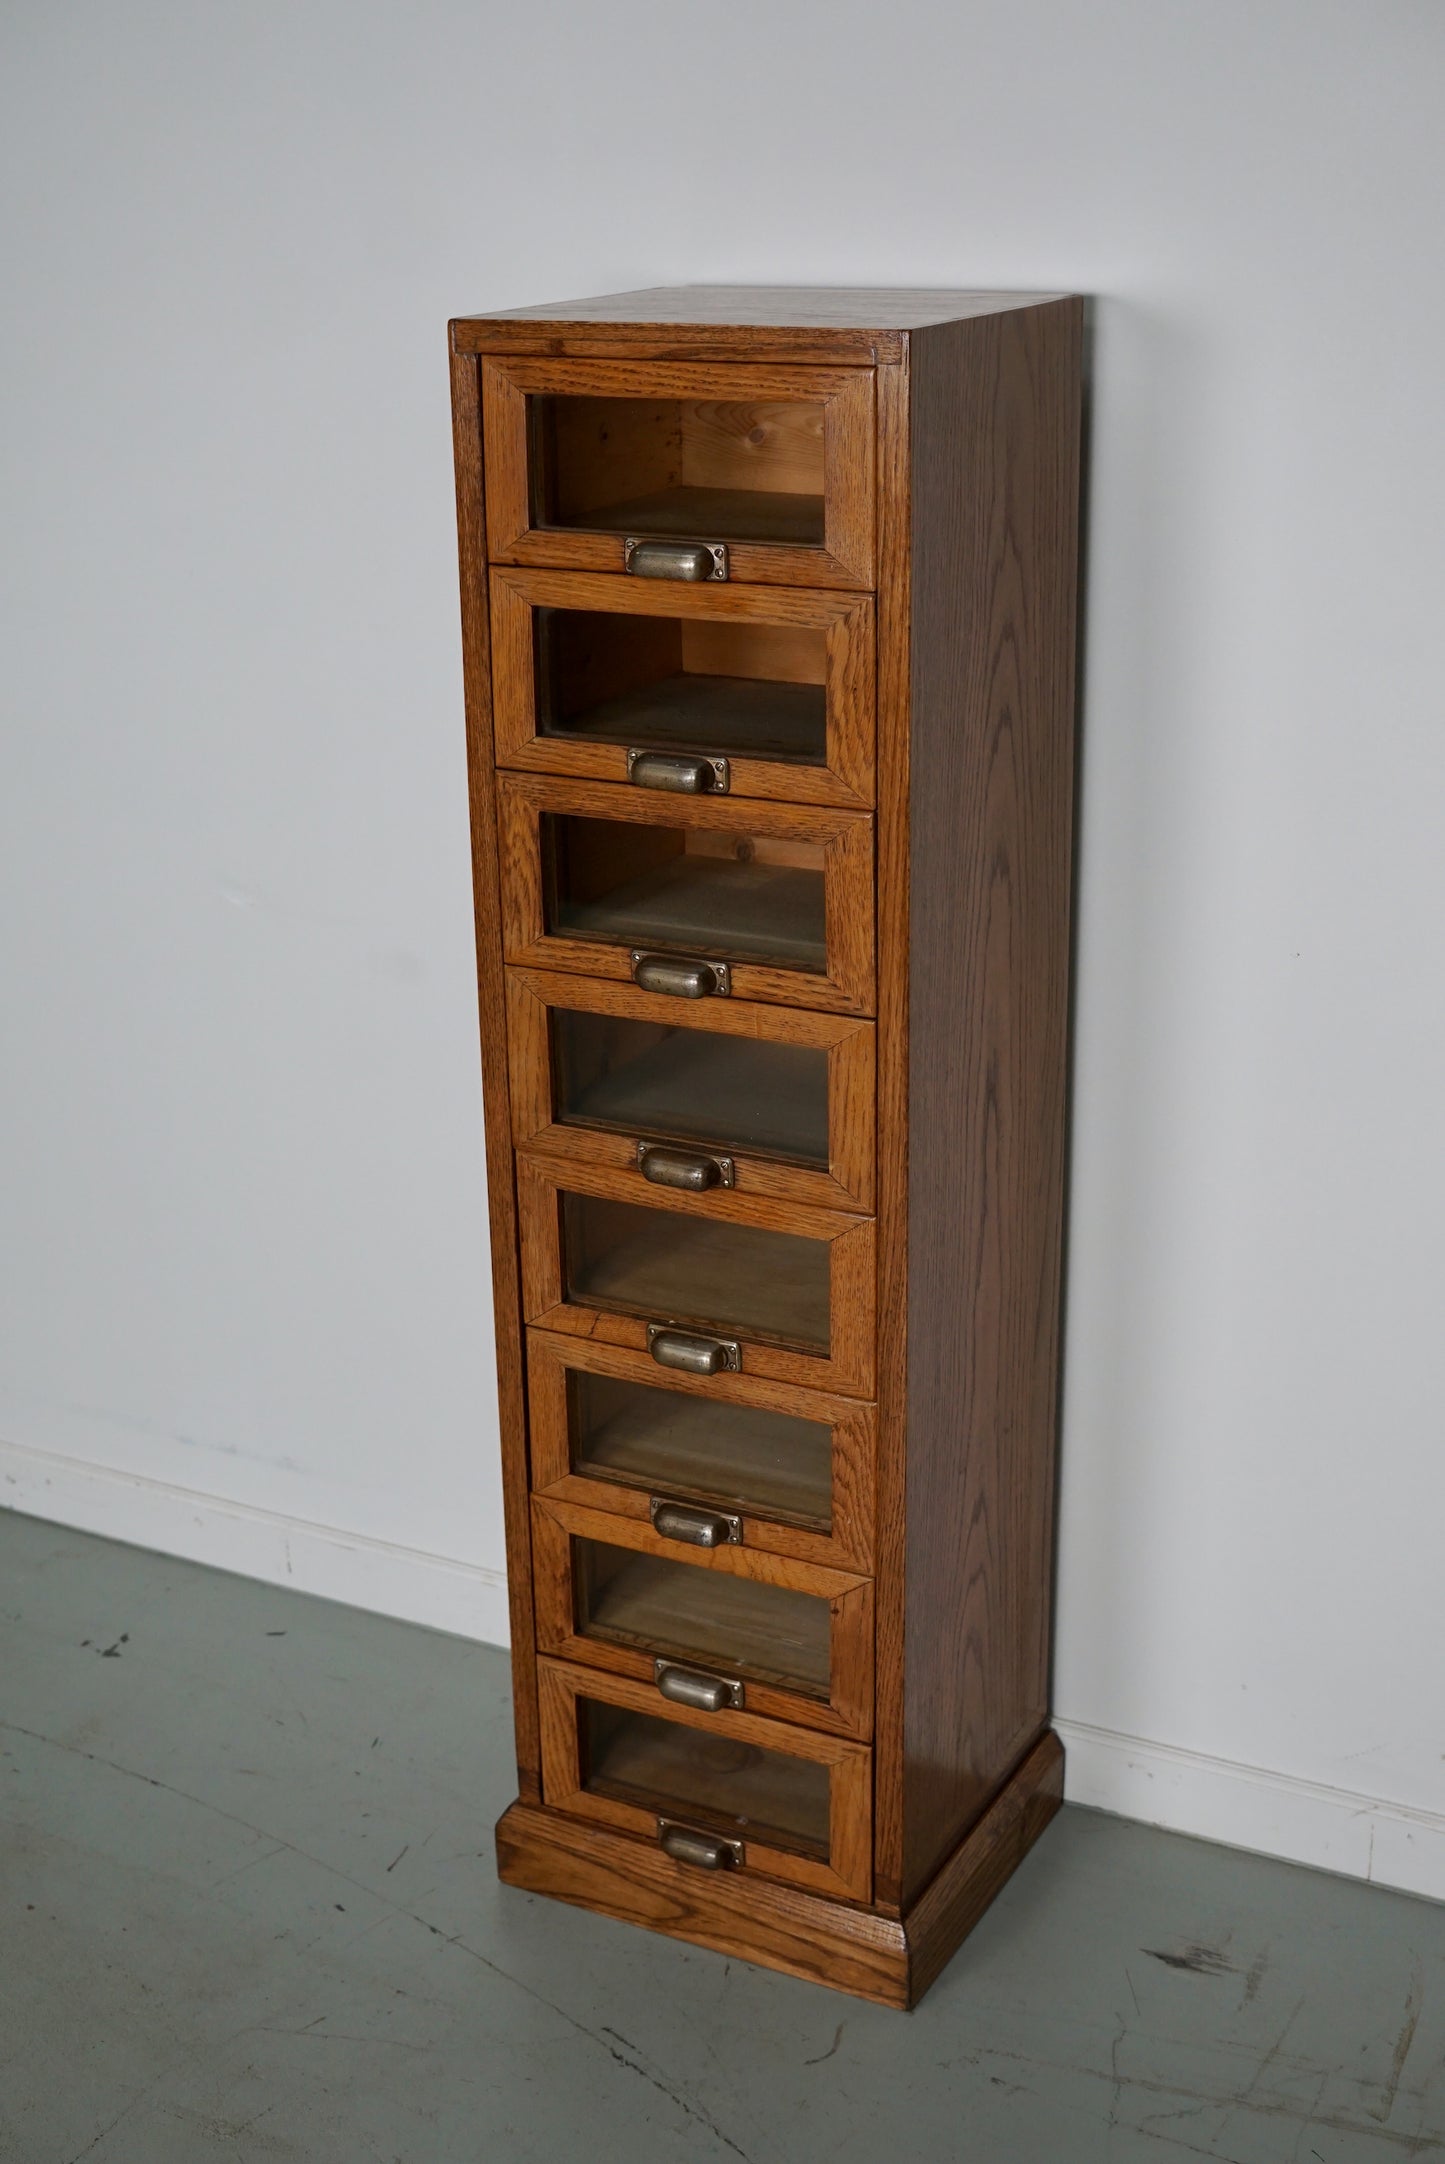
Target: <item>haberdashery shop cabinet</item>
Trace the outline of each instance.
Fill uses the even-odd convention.
[[[519,1786],[496,1837],[505,1881],[899,2007],[913,2006],[1059,1806],[1063,1756],[1048,1715],[1066,1093],[1082,307],[1072,296],[684,286],[453,321],[450,334],[490,1216]]]

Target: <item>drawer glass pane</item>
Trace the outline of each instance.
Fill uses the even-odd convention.
[[[828,1060],[825,1050],[596,1013],[554,1008],[551,1015],[555,1115],[564,1123],[750,1151],[826,1170],[828,1163]]]
[[[528,399],[534,525],[635,535],[820,546],[824,538],[824,408],[820,401],[663,400],[547,395]]]
[[[830,1343],[828,1241],[573,1193],[562,1194],[563,1266],[569,1301],[825,1353]]]
[[[826,756],[825,640],[823,631],[737,622],[586,612],[543,607],[535,610],[535,670],[538,734],[546,737],[707,752],[822,766]]]
[[[828,1601],[815,1595],[581,1537],[573,1542],[578,1630],[582,1635],[682,1660],[697,1660],[710,1669],[827,1700],[829,1686],[831,1613]]]
[[[572,1369],[567,1378],[571,1465],[579,1474],[693,1500],[749,1510],[823,1532],[831,1530],[831,1430],[827,1424]]]
[[[543,813],[544,927],[552,934],[825,974],[826,958],[823,845],[673,827],[660,818],[656,824]]]
[[[829,1848],[829,1772],[826,1766],[668,1720],[583,1698],[579,1700],[584,1788],[663,1815],[679,1814],[733,1838],[754,1838],[776,1848],[826,1860]]]

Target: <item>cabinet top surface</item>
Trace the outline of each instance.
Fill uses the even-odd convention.
[[[1032,292],[983,292],[943,289],[698,285],[659,287],[486,313],[461,320],[496,321],[738,325],[786,328],[910,329],[1033,305],[1063,297],[1059,294]]]
[[[901,340],[908,332],[1065,299],[1064,294],[913,288],[697,285],[657,287],[456,318],[453,341],[461,351],[512,345],[520,336],[545,342],[548,333],[585,332],[602,341],[648,331],[722,339],[730,333],[794,334],[800,343],[833,339],[878,342],[879,358],[890,349],[901,351]]]

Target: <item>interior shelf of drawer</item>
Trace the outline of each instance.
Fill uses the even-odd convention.
[[[826,1167],[829,1161],[827,1054],[814,1047],[646,1024],[557,1010],[554,1039],[558,1109],[569,1122],[631,1133],[661,1133],[680,1140],[727,1141],[804,1165]]]
[[[530,419],[533,513],[536,526],[611,531],[640,536],[670,536],[821,547],[824,541],[826,475],[824,406],[817,400],[734,401],[540,395],[533,398]]]
[[[830,1343],[829,1259],[826,1242],[774,1230],[568,1192],[562,1196],[563,1238],[571,1300],[650,1318],[661,1315],[705,1327],[721,1316],[740,1334],[825,1353]]]
[[[569,710],[544,708],[540,720],[541,735],[574,737],[639,746],[707,746],[710,752],[733,758],[764,759],[818,766],[826,763],[827,741],[826,691],[823,683],[774,682],[758,677],[678,672],[661,676],[639,688]]]
[[[572,1378],[578,1431],[575,1463],[580,1473],[666,1493],[715,1498],[812,1529],[828,1532],[832,1524],[833,1436],[828,1424],[758,1407],[719,1402],[615,1377],[580,1372]]]
[[[733,958],[823,974],[827,963],[824,890],[820,850],[818,867],[739,859],[733,854],[714,853],[702,846],[711,836],[689,835],[690,847],[599,893],[587,894],[569,878],[565,860],[558,863],[554,928],[565,935],[669,949],[696,949]],[[622,839],[628,842],[651,831],[636,828]],[[622,846],[609,834],[605,838],[616,854]]]
[[[582,1757],[586,1790],[656,1813],[686,1812],[733,1835],[745,1829],[752,1840],[821,1860],[829,1855],[830,1785],[829,1766],[596,1699],[580,1699]]]
[[[635,536],[689,538],[701,535],[717,541],[822,546],[824,538],[824,504],[822,495],[679,484],[640,496],[578,509],[549,508],[539,523],[556,527],[616,531]]]
[[[728,1673],[822,1700],[829,1695],[831,1620],[828,1601],[813,1594],[581,1538],[576,1543],[578,1622],[582,1635],[698,1662]]]

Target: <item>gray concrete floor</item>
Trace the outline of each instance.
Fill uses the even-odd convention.
[[[987,2164],[1150,2164],[1199,2156],[1242,2164],[1388,2164],[1445,2154],[1445,1908],[1091,1814],[1066,1809],[917,2013],[901,2016],[497,1886],[489,1828],[512,1794],[506,1661],[498,1652],[0,1512],[0,2155],[19,2164],[363,2164],[562,2164],[793,2164],[965,2159]]]

